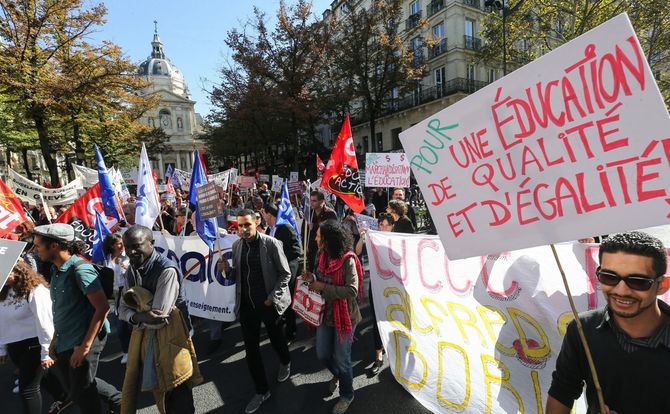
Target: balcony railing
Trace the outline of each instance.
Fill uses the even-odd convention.
[[[463,4],[465,5],[479,9],[480,9],[480,4],[481,6],[480,0],[463,0]]]
[[[409,31],[417,27],[421,19],[421,11],[419,11],[409,16],[405,23],[406,23],[406,30]]]
[[[414,55],[412,61],[412,66],[415,68],[421,66],[424,62],[424,57],[423,50],[422,48],[418,48],[413,51]]]
[[[474,37],[466,35],[464,37],[464,47],[465,49],[474,50],[479,50],[481,47],[481,39]]]
[[[428,58],[431,59],[440,55],[446,52],[447,48],[447,38],[443,38],[430,48],[429,47]]]
[[[429,4],[427,8],[427,16],[429,17],[435,14],[444,8],[444,0],[435,0],[430,3]]]
[[[380,115],[382,117],[428,103],[459,92],[466,93],[473,93],[487,85],[489,82],[472,80],[463,78],[455,78],[444,83],[428,88],[422,89],[403,98],[395,99],[390,101]],[[358,125],[368,121],[366,113],[359,113],[351,116],[351,125]]]

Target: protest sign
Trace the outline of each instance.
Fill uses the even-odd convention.
[[[283,178],[279,176],[273,174],[272,178],[272,182],[271,191],[276,192],[281,192],[282,190],[283,182]]]
[[[301,193],[305,192],[306,188],[306,186],[304,182],[298,181],[294,181],[296,182],[288,182],[287,185],[289,195],[301,194]]]
[[[16,241],[0,238],[0,289],[2,289],[8,277],[15,265],[23,250],[26,245],[26,242],[20,241]]]
[[[297,182],[299,179],[299,173],[294,171],[291,171],[289,175],[289,182]]]
[[[98,174],[97,170],[93,169],[83,166],[75,164],[72,164],[73,169],[76,177],[80,179],[84,188],[90,188],[98,182]]]
[[[229,189],[228,188],[230,174],[230,170],[227,170],[216,174],[208,175],[208,180],[209,182],[213,182],[220,187],[225,190]]]
[[[15,193],[21,199],[35,205],[42,202],[40,196],[41,194],[47,204],[51,206],[64,205],[70,204],[78,198],[78,194],[77,190],[82,188],[81,180],[77,179],[62,187],[58,188],[46,188],[24,177],[13,170],[9,168],[9,179],[8,183]]]
[[[378,230],[378,223],[376,218],[368,216],[362,214],[354,213],[358,229],[365,228],[372,230]]]
[[[16,227],[27,220],[21,203],[17,195],[0,179],[0,238],[4,238],[14,231]],[[46,213],[49,210],[45,210]]]
[[[438,236],[402,235],[383,232],[369,232],[367,240],[371,285],[378,325],[391,370],[397,381],[413,396],[432,412],[497,413],[541,413],[546,405],[546,397],[567,325],[573,318],[550,247],[544,246],[455,261],[448,259]],[[566,273],[570,275],[572,293],[579,311],[600,308],[607,303],[599,291],[595,271],[598,265],[598,246],[593,244],[567,243],[555,245]],[[602,366],[611,355],[593,354],[597,366]],[[580,401],[576,413],[585,413],[584,404]],[[670,295],[666,294],[661,298],[668,302]]]
[[[235,235],[220,235],[220,250],[211,253],[208,247],[197,235],[184,237],[164,235],[159,232],[154,232],[155,246],[161,254],[177,262],[184,277],[183,285],[185,298],[191,315],[214,320],[231,322],[235,320],[234,308],[235,304],[235,279],[225,279],[216,269],[218,258],[222,256],[228,260],[232,260],[232,243],[239,238]]]
[[[366,153],[365,187],[410,187],[410,170],[409,161],[404,153]]]
[[[213,182],[209,182],[200,186],[196,187],[196,195],[200,214],[200,218],[204,220],[214,218],[223,215],[222,193],[224,193],[224,189]]]
[[[270,176],[267,174],[260,174],[259,177],[259,181],[265,183],[270,182]]]
[[[191,176],[191,172],[184,171],[179,169],[175,169],[173,173],[173,177],[177,179],[173,183],[174,186],[178,186],[183,191],[189,191],[190,187]]]
[[[400,138],[439,233],[451,259],[568,240],[666,223],[670,212],[670,118],[638,41],[626,15],[620,15],[421,122],[401,134]]]
[[[121,169],[121,174],[124,180],[127,185],[137,185],[137,175],[138,171],[137,167],[136,167],[128,169],[122,170]]]
[[[232,184],[237,183],[238,174],[238,170],[235,168],[231,168],[229,169],[230,173],[229,178],[229,183]]]
[[[256,183],[256,178],[252,176],[238,176],[237,181],[240,188],[249,189],[254,187]]]

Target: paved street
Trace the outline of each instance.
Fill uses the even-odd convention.
[[[253,394],[253,386],[244,360],[245,354],[239,325],[235,323],[225,328],[223,343],[218,352],[210,357],[205,355],[208,343],[208,334],[200,329],[195,338],[201,369],[205,382],[194,390],[197,413],[243,413],[246,405]],[[338,395],[327,396],[327,385],[330,375],[319,363],[316,358],[313,334],[303,325],[298,325],[298,340],[290,346],[292,359],[292,374],[289,381],[271,386],[272,396],[257,413],[262,414],[329,413]],[[368,373],[374,354],[370,314],[367,302],[362,309],[364,319],[358,329],[358,338],[353,347],[353,354],[355,398],[348,412],[352,414],[363,413],[367,414],[384,413],[423,414],[428,412],[403,389],[393,378],[386,362],[384,369],[378,376],[370,377]],[[116,334],[112,333],[101,362],[98,376],[120,387],[123,376],[123,367],[120,363],[120,347]],[[20,413],[20,402],[18,395],[11,393],[14,379],[10,366],[0,366],[0,398],[5,413]],[[278,361],[265,335],[261,342],[268,378],[274,378],[278,367]],[[140,401],[141,413],[158,413],[151,396],[145,393]]]

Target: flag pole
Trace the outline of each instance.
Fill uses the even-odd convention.
[[[580,320],[576,308],[569,286],[568,281],[554,245],[553,242],[550,246],[554,257],[561,275],[566,292],[579,336],[587,359],[588,364],[593,380],[597,396],[601,414],[605,414],[606,413],[604,397],[590,349]]]
[[[303,220],[304,226],[303,251],[303,273],[307,273],[307,252],[309,233],[309,227],[311,220],[311,206],[308,202],[308,207],[307,214]],[[311,181],[307,180],[308,186],[308,190],[310,187],[310,182]]]

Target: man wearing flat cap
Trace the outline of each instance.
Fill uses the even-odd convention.
[[[56,361],[54,367],[68,393],[68,400],[77,405],[83,413],[101,413],[99,393],[109,401],[112,411],[120,408],[120,392],[102,380],[96,380],[95,375],[100,354],[106,342],[109,327],[106,317],[109,310],[109,305],[97,273],[91,264],[87,263],[78,256],[86,248],[85,244],[74,237],[74,229],[68,224],[57,223],[35,227],[33,231],[35,248],[41,260],[52,263],[50,286],[54,326],[55,330],[50,349],[50,357]]]

